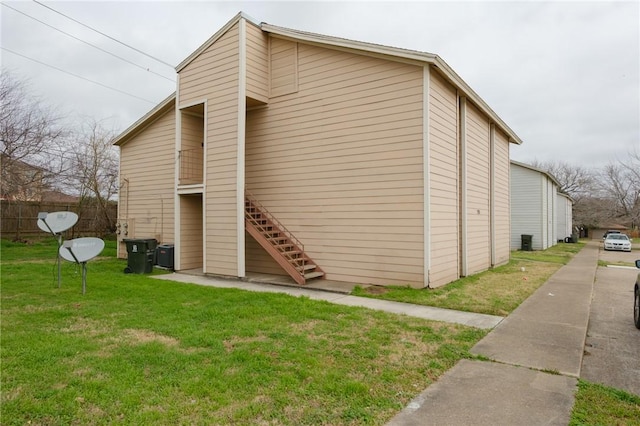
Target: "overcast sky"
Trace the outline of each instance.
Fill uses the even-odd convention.
[[[595,168],[625,157],[630,150],[640,148],[640,1],[595,2],[485,1],[457,2],[281,2],[263,1],[241,2],[45,2],[47,6],[175,67],[241,10],[257,21],[290,28],[437,54],[450,65],[525,142],[520,146],[512,145],[511,158],[522,162],[560,160]],[[136,52],[32,1],[3,1],[1,12],[2,68],[27,81],[32,92],[73,119],[83,115],[107,120],[120,131],[125,129],[175,90],[175,69]],[[78,40],[83,40],[135,64],[128,63]],[[86,80],[94,81],[122,92],[109,89]],[[55,29],[74,35],[75,39]]]

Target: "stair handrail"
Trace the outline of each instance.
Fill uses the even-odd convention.
[[[283,232],[297,247],[301,251],[300,258],[302,262],[302,273],[304,276],[304,269],[306,261],[304,246],[283,224],[264,207],[249,190],[245,189],[245,198],[250,201],[251,204],[255,206],[273,223],[279,228],[279,231]],[[245,208],[245,218],[254,224],[253,225],[263,229],[261,225],[251,216],[246,207]]]

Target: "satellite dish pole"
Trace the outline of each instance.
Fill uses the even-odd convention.
[[[72,249],[73,245],[73,241],[65,241],[63,245],[69,252],[77,264],[81,264],[82,266],[82,293],[84,296],[86,289],[86,261],[80,262],[76,256]]]
[[[78,220],[78,215],[72,212],[63,211],[59,212],[50,213],[46,212],[39,212],[38,215],[37,225],[43,232],[48,232],[57,237],[58,243],[57,265],[58,269],[58,288],[60,288],[61,282],[61,255],[60,250],[62,246],[62,233],[75,225]]]
[[[50,233],[57,237],[58,243],[57,261],[58,279],[58,288],[62,287],[61,286],[61,259],[59,251],[62,244],[62,235],[57,233],[53,231],[49,225],[46,220],[48,213],[46,212],[38,212],[38,219],[42,221]]]
[[[105,244],[103,240],[99,238],[85,237],[86,238],[81,238],[65,241],[63,245],[59,250],[59,254],[66,260],[78,264],[82,265],[82,293],[84,296],[86,289],[86,265],[87,261],[95,257],[103,251]]]

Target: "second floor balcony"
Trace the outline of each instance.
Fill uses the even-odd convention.
[[[204,161],[202,148],[197,148],[193,149],[188,149],[179,151],[179,185],[184,185],[203,184],[203,169]]]

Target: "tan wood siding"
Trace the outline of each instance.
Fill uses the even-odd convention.
[[[429,168],[430,172],[431,254],[431,261],[429,287],[438,287],[459,278],[458,270],[459,259],[458,240],[458,177],[457,104],[457,96],[455,88],[447,82],[436,72],[432,69],[430,76],[429,112],[430,120],[429,139],[430,145],[430,161]]]
[[[270,96],[273,97],[294,93],[298,90],[298,43],[271,37],[269,39],[269,64],[270,86]]]
[[[258,28],[251,24],[247,24],[247,67],[246,86],[247,96],[257,99],[267,99],[269,95],[269,74],[268,51],[269,37]]]
[[[203,218],[202,201],[202,197],[199,193],[198,195],[186,195],[180,196],[180,227],[181,233],[180,264],[181,270],[198,268],[202,268],[203,264],[203,235],[202,222]]]
[[[175,109],[170,109],[120,148],[120,179],[119,220],[129,222],[131,232],[127,236],[120,235],[125,238],[155,238],[161,243],[174,243],[174,189],[175,139]],[[118,256],[126,257],[126,247],[122,242],[118,248]]]
[[[509,160],[509,142],[507,136],[496,128],[494,140],[495,152],[494,174],[495,178],[495,211],[496,241],[494,241],[496,248],[496,264],[502,264],[509,261],[510,253],[510,223],[509,170],[510,165]]]
[[[206,262],[205,269],[207,273],[235,276],[238,274],[237,249],[237,206],[236,199],[237,159],[237,135],[239,76],[239,27],[237,23],[212,45],[180,72],[179,105],[207,100],[205,159],[206,180],[205,185],[206,235]],[[184,237],[181,241],[181,248],[189,243]]]
[[[238,59],[239,27],[237,23],[225,34],[180,72],[179,106],[198,102],[206,97],[215,103],[216,99],[212,95],[233,94],[237,99]]]
[[[488,118],[471,103],[467,102],[467,185],[467,271],[469,275],[489,268],[491,263],[490,254],[491,237],[490,232],[490,145],[490,124]]]
[[[248,272],[256,272],[277,275],[287,275],[283,268],[270,256],[267,253],[255,240],[250,234],[245,233],[245,238],[246,246],[245,244],[246,268]]]
[[[262,203],[300,239],[311,256],[333,280],[376,284],[405,283],[422,286],[423,277],[422,68],[301,44],[298,44],[299,93],[270,99],[269,107],[247,112],[246,181],[248,187]],[[262,252],[248,244],[247,271],[278,272]]]

